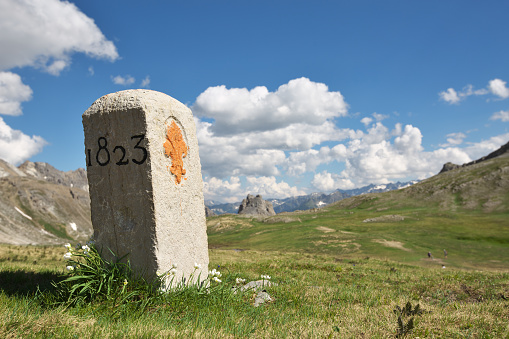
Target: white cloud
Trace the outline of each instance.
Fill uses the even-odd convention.
[[[312,149],[299,152],[292,152],[287,158],[287,162],[286,167],[288,175],[297,176],[301,175],[307,172],[314,172],[320,164],[327,164],[333,161],[341,162],[346,160],[348,153],[348,151],[344,144],[339,144],[331,148],[327,146],[322,147],[318,150]]]
[[[365,118],[361,119],[361,123],[362,123],[366,126],[368,126],[373,120],[372,118],[368,117],[363,117]]]
[[[150,84],[150,77],[148,76],[146,76],[142,81],[140,85],[141,88],[148,88]]]
[[[0,114],[11,115],[22,115],[21,102],[30,100],[32,96],[32,92],[31,88],[23,83],[19,75],[9,72],[0,72]]]
[[[247,194],[262,195],[265,199],[270,198],[284,198],[290,196],[304,195],[306,192],[294,186],[290,186],[287,182],[283,181],[278,182],[274,176],[257,176],[249,176],[245,177],[246,185],[243,186],[239,177],[233,176],[227,180],[223,180],[213,177],[204,179],[204,196],[208,199],[232,203],[240,201],[245,198]]]
[[[290,196],[294,196],[305,195],[306,192],[297,188],[298,187],[291,186],[287,183],[283,181],[278,182],[274,176],[268,177],[257,177],[251,176],[246,178],[248,184],[245,192],[255,195],[259,194],[266,198],[284,198]]]
[[[206,174],[219,178],[234,176],[263,176],[267,177],[281,175],[281,166],[288,166],[285,152],[308,151],[313,147],[327,141],[339,141],[356,133],[345,129],[338,129],[331,119],[346,114],[347,106],[339,92],[329,92],[326,85],[315,83],[305,78],[300,78],[283,85],[275,92],[271,93],[264,87],[257,87],[251,90],[243,89],[227,89],[223,86],[209,88],[199,96],[192,108],[195,115],[214,119],[213,123],[196,119],[198,136],[203,169]]]
[[[47,143],[44,139],[39,136],[33,136],[31,137],[22,133],[21,131],[12,129],[11,127],[6,124],[2,118],[0,118],[0,158],[14,165],[18,165],[32,156],[40,152]]]
[[[491,92],[493,94],[498,96],[503,99],[508,98],[509,96],[509,88],[506,87],[506,82],[500,79],[494,79],[489,81],[487,88],[480,89],[478,90],[474,90],[472,85],[468,85],[464,87],[462,91],[459,92],[452,88],[448,88],[447,91],[443,91],[439,93],[440,99],[452,104],[460,103],[459,102],[469,96],[475,95],[477,96],[481,95],[485,95]]]
[[[509,88],[506,87],[506,82],[500,79],[495,79],[490,81],[488,87],[491,92],[496,95],[503,99],[505,99],[509,97]]]
[[[223,86],[210,88],[203,92],[192,107],[196,115],[202,118],[195,117],[203,173],[205,177],[204,192],[207,199],[232,202],[241,200],[247,194],[261,194],[267,198],[281,198],[309,193],[306,189],[290,185],[285,177],[292,176],[296,182],[306,182],[319,191],[331,191],[337,189],[348,189],[366,185],[426,178],[439,172],[445,162],[462,164],[489,153],[507,141],[503,142],[504,136],[461,148],[466,138],[465,133],[451,133],[446,136],[447,143],[432,151],[424,151],[422,133],[418,127],[397,123],[390,129],[381,122],[388,116],[376,113],[361,120],[366,130],[354,130],[340,127],[337,118],[346,115],[347,106],[339,92],[330,92],[325,85],[319,86],[308,79],[303,78],[290,81],[271,94],[264,86],[251,89],[227,89]],[[467,85],[461,95],[481,95],[482,90],[475,91]],[[311,95],[334,99],[323,105]],[[307,106],[307,100],[314,101],[315,108]],[[343,168],[335,174],[333,168]],[[291,107],[296,116],[287,111]]]
[[[127,86],[131,85],[135,82],[135,78],[129,75],[123,76],[117,75],[119,76],[112,77],[112,79],[113,83],[118,85]]]
[[[51,74],[57,75],[70,64],[70,57],[72,53],[79,52],[84,53],[92,57],[113,60],[117,59],[118,55],[115,45],[104,36],[92,19],[88,17],[73,4],[66,1],[52,0],[41,1],[21,0],[1,0],[0,5],[0,46],[2,46],[2,53],[0,53],[0,71],[18,67],[30,66],[42,69]]]
[[[222,180],[214,177],[208,178],[204,178],[204,187],[203,192],[206,199],[216,200],[229,203],[238,202],[244,194],[239,177],[232,176],[227,180]]]
[[[490,120],[500,120],[503,122],[509,122],[509,111],[505,111],[501,110],[501,111],[494,113],[490,118]]]
[[[90,76],[93,76],[95,73],[94,68],[91,66],[89,66],[88,71]]]
[[[383,120],[389,117],[388,115],[381,114],[374,112],[372,115],[378,122]]]
[[[443,91],[439,93],[440,98],[445,101],[452,104],[458,103],[460,101],[460,97],[459,97],[457,92],[452,88],[448,88],[447,91]]]
[[[464,139],[466,138],[466,135],[464,133],[458,132],[460,133],[451,133],[446,136],[447,138],[447,142],[446,144],[442,144],[439,146],[443,147],[456,146],[462,144]]]
[[[449,161],[463,163],[471,160],[467,152],[456,148],[444,148],[431,152],[424,152],[422,145],[422,135],[419,129],[411,125],[407,125],[402,128],[398,123],[393,132],[389,134],[386,127],[379,125],[371,130],[360,139],[351,140],[346,146],[346,150],[338,160],[345,160],[345,169],[335,178],[332,173],[330,178],[323,173],[319,176],[315,176],[313,183],[315,187],[320,187],[319,179],[326,179],[324,187],[328,187],[327,182],[331,184],[331,178],[334,179],[335,188],[340,188],[337,180],[348,180],[358,187],[374,183],[386,183],[390,181],[414,179],[418,178],[422,179],[438,173],[444,163]]]
[[[269,92],[267,88],[263,86],[256,87],[250,90],[243,88],[236,88],[228,89],[224,86],[210,87],[198,96],[192,108],[197,117],[214,119],[214,123],[210,128],[213,133],[218,136],[236,135],[240,133],[270,131],[281,129],[297,124],[302,124],[312,126],[319,126],[333,118],[346,115],[348,106],[340,92],[330,92],[325,84],[313,82],[306,78],[290,80],[287,84],[282,85],[274,92]]]
[[[509,141],[509,133],[504,134],[492,137],[490,139],[481,141],[476,143],[472,143],[467,147],[462,150],[468,155],[470,159],[475,160],[487,155],[492,152],[496,150]]]
[[[342,178],[338,174],[334,173],[330,173],[324,170],[323,172],[315,174],[311,183],[318,191],[325,192],[330,192],[339,189],[350,189],[355,188],[355,184],[351,180]]]

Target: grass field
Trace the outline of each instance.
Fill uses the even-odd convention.
[[[487,213],[477,210],[467,210],[447,211],[435,206],[420,207],[416,202],[415,207],[394,207],[384,201],[378,201],[377,194],[352,200],[356,206],[332,206],[312,212],[307,211],[299,213],[281,214],[267,219],[247,218],[231,215],[208,218],[209,234],[209,244],[212,248],[299,252],[324,254],[344,258],[360,258],[368,256],[373,258],[394,260],[398,262],[427,267],[440,267],[444,265],[450,268],[509,271],[509,213]],[[428,259],[428,251],[433,255],[433,260]],[[447,252],[447,260],[444,254],[444,248]]]
[[[509,338],[509,230],[507,213],[487,214],[480,211],[444,211],[438,208],[401,207],[380,205],[375,197],[361,199],[349,206],[332,206],[322,210],[280,215],[265,220],[227,215],[208,219],[210,255],[210,269],[215,268],[223,273],[221,288],[200,295],[190,290],[170,293],[141,310],[133,305],[97,301],[77,306],[48,306],[42,297],[54,289],[50,282],[61,280],[64,273],[63,247],[20,246],[0,245],[0,337],[13,338],[175,338],[235,338],[239,337],[272,338],[374,338],[390,337],[429,338]],[[253,308],[254,292],[233,294],[231,288],[238,277],[251,281],[260,279],[261,274],[270,276],[275,285],[265,288],[273,300]],[[402,316],[402,323],[398,324],[397,307],[404,307],[409,301],[413,308],[418,304],[423,312],[412,316]],[[414,327],[406,332],[404,327],[412,317]],[[446,259],[443,253],[445,248],[449,252]],[[434,258],[426,257],[429,250]]]

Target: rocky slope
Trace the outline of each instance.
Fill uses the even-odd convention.
[[[12,244],[57,244],[72,241],[86,241],[92,233],[92,227],[90,217],[90,204],[86,174],[83,169],[67,172],[62,172],[45,163],[36,163],[26,162],[17,168],[0,159],[0,242]]]

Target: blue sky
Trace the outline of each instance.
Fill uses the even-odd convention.
[[[0,0],[0,158],[17,165],[26,160],[46,162],[63,171],[85,167],[85,160],[81,114],[97,99],[106,94],[132,88],[146,88],[166,93],[190,107],[196,118],[206,199],[221,201],[239,201],[248,193],[277,198],[320,191],[329,192],[339,188],[348,189],[365,185],[425,178],[437,173],[445,162],[464,163],[487,154],[509,141],[509,53],[507,16],[509,3],[505,1],[222,1],[120,1]]]

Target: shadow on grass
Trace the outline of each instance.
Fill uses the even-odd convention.
[[[21,296],[34,295],[39,290],[42,292],[54,290],[52,285],[52,281],[58,282],[63,278],[62,275],[54,272],[37,272],[21,270],[16,270],[14,271],[0,271],[0,290],[4,292],[6,295],[13,296]]]

